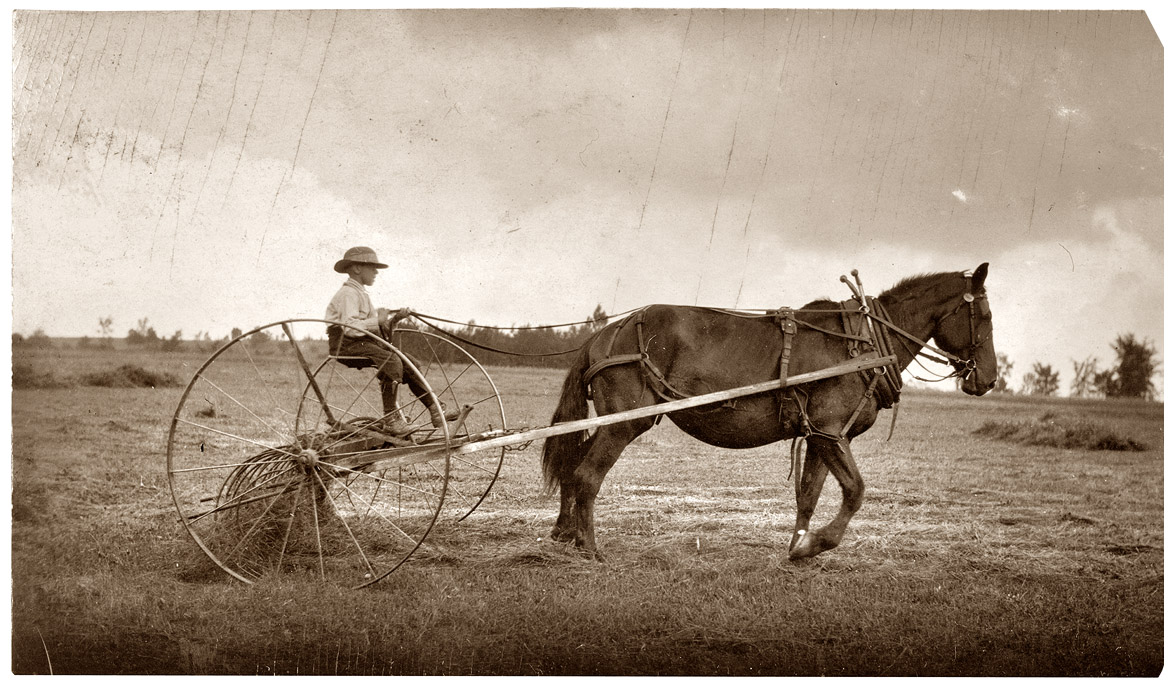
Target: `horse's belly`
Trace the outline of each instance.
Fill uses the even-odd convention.
[[[669,418],[686,433],[699,440],[715,446],[726,448],[749,448],[762,446],[795,436],[795,420],[784,414],[780,417],[779,406],[774,396],[755,396],[738,398],[728,402],[670,413]]]

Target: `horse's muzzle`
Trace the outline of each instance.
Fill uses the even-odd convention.
[[[969,395],[976,396],[981,396],[993,389],[995,385],[995,381],[981,382],[977,380],[977,376],[973,374],[963,380],[961,387],[963,392]]]

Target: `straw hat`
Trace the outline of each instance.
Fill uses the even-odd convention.
[[[345,273],[351,264],[371,264],[381,269],[386,269],[388,265],[381,263],[372,249],[367,247],[359,246],[350,248],[346,251],[343,258],[334,264],[334,271],[341,273]]]

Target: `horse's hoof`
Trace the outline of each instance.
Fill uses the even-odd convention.
[[[812,557],[824,550],[820,545],[817,537],[811,531],[800,531],[796,534],[797,540],[791,547],[788,555],[790,560],[794,561]]]

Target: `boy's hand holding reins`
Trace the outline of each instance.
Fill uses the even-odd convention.
[[[411,316],[412,312],[411,309],[404,307],[392,312],[385,308],[377,308],[380,332],[386,336],[393,330],[398,322]]]

